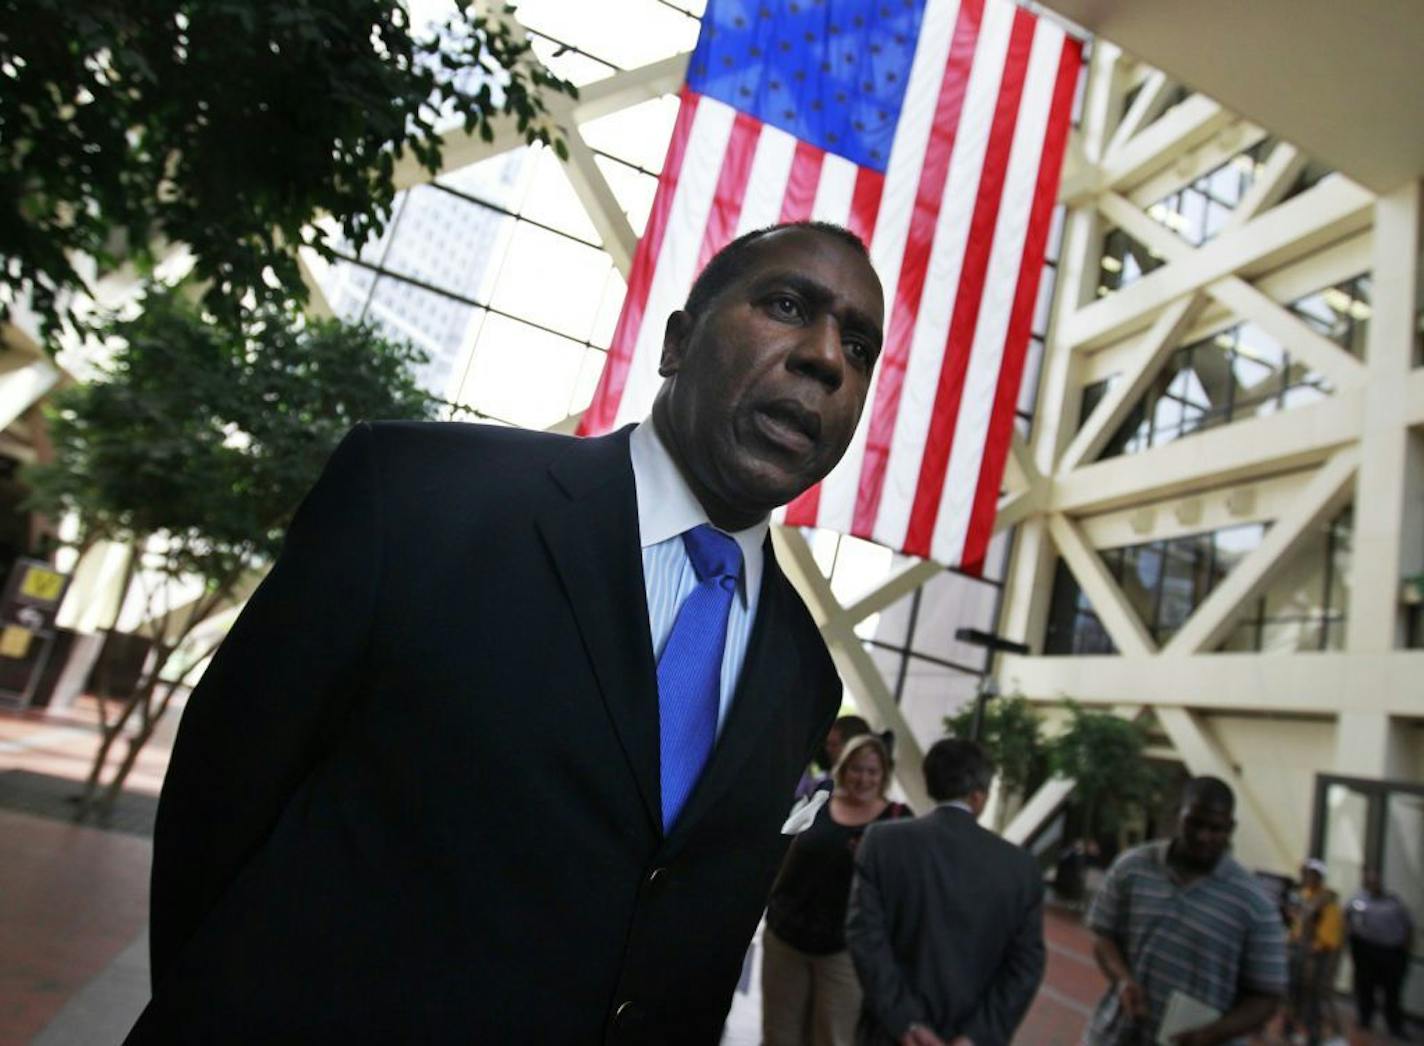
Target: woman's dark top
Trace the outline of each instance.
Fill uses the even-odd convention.
[[[875,820],[859,826],[844,826],[831,819],[829,800],[820,809],[810,827],[794,838],[768,902],[767,923],[778,937],[806,954],[827,955],[846,948],[844,927],[853,872],[854,851],[869,824],[913,815],[907,806],[892,801]]]

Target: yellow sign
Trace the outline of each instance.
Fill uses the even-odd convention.
[[[24,659],[28,653],[32,635],[31,631],[21,626],[7,623],[0,632],[0,657],[16,659]]]
[[[20,592],[24,597],[38,601],[53,602],[60,598],[66,575],[42,567],[32,566],[27,569],[20,586]]]

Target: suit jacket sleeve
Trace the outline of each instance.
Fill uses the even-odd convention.
[[[360,683],[360,664],[373,615],[378,551],[378,509],[372,429],[361,424],[345,437],[290,525],[280,557],[243,612],[187,703],[162,791],[155,829],[151,903],[151,965],[154,988],[276,823],[288,799],[322,755]]]
[[[927,1010],[902,972],[891,946],[882,891],[883,885],[881,851],[873,825],[864,835],[857,849],[854,876],[848,910],[846,933],[848,947],[864,993],[865,1004],[883,1029],[897,1041],[912,1023],[927,1022]]]
[[[986,992],[961,1032],[979,1046],[1007,1046],[1032,1001],[1045,972],[1045,950],[1043,936],[1043,886],[1030,858],[1026,894],[1028,902]]]

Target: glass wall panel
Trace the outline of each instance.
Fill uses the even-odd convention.
[[[1331,392],[1328,381],[1291,354],[1272,336],[1254,324],[1245,321],[1177,349],[1150,383],[1146,392],[1106,444],[1101,457],[1137,453],[1229,422],[1266,415],[1318,401]],[[1362,351],[1369,313],[1369,277],[1363,275],[1295,301],[1291,306],[1312,327],[1355,355]],[[1110,378],[1084,387],[1079,426],[1083,425],[1114,379]]]
[[[1420,929],[1424,924],[1424,795],[1395,791],[1386,796],[1381,873],[1386,888],[1398,894],[1411,912],[1416,930],[1413,941],[1412,974],[1406,981],[1403,1002],[1404,1010],[1415,1015],[1424,1014],[1424,933]]]
[[[566,418],[584,363],[586,346],[581,342],[552,333],[511,318],[492,313],[486,319],[459,400],[479,412],[528,428],[546,428]]]

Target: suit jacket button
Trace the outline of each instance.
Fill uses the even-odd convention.
[[[635,1001],[627,1000],[619,1004],[614,1013],[613,1022],[615,1031],[619,1033],[631,1033],[641,1028],[644,1015],[642,1008]]]

